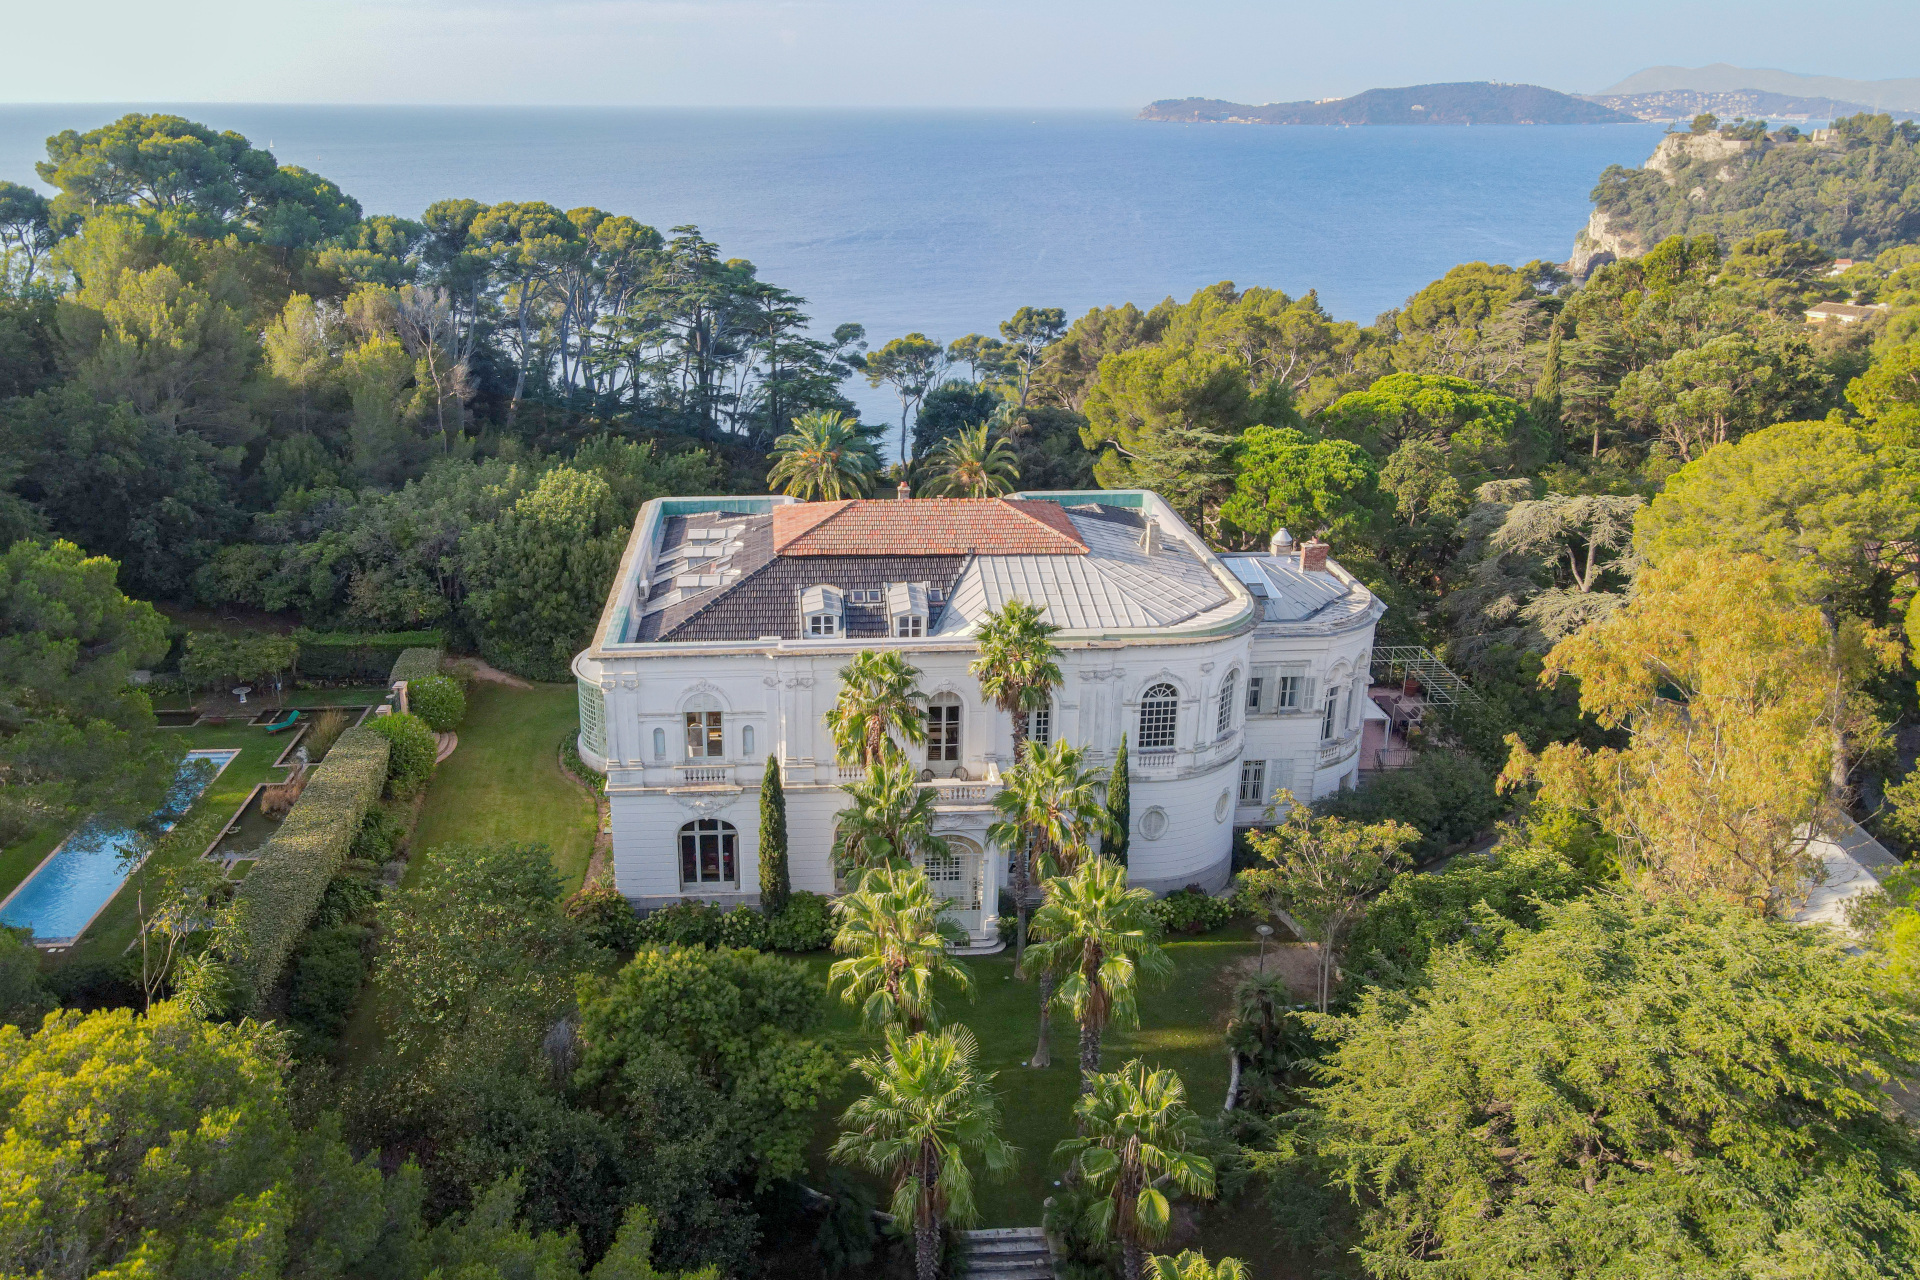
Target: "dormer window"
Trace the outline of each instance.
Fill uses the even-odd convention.
[[[888,609],[892,635],[897,638],[919,638],[926,635],[928,628],[929,606],[927,585],[919,583],[889,583],[886,588]]]
[[[833,638],[844,634],[844,616],[845,598],[843,592],[832,586],[821,585],[809,588],[802,592],[801,604],[804,632],[808,638]]]

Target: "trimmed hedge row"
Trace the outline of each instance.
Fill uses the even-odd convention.
[[[288,959],[315,913],[331,880],[345,862],[366,813],[377,803],[387,780],[389,742],[365,726],[345,731],[311,773],[307,786],[278,829],[263,846],[252,869],[235,892],[230,960],[250,1006],[257,1011],[272,992]]]
[[[386,676],[388,685],[403,680],[411,682],[439,674],[444,657],[444,650],[437,646],[407,647],[394,657]]]
[[[380,682],[406,653],[422,648],[437,653],[443,637],[439,631],[423,631],[382,633],[318,632],[302,629],[294,633],[299,645],[298,669],[301,676],[307,678]]]

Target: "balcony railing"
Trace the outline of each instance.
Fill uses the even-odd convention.
[[[1163,751],[1144,751],[1130,757],[1130,768],[1136,768],[1143,772],[1171,772],[1175,767],[1178,753],[1172,749]]]
[[[1001,790],[1001,784],[982,781],[967,781],[951,779],[937,779],[918,784],[934,792],[936,805],[982,804],[990,802],[994,794]]]
[[[684,765],[679,767],[681,785],[702,785],[729,784],[732,779],[732,765]]]

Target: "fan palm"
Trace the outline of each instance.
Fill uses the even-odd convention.
[[[1107,832],[1107,814],[1098,794],[1103,771],[1083,767],[1084,752],[1062,741],[1047,748],[1031,748],[1018,759],[991,803],[1004,815],[989,828],[988,837],[1008,852],[1017,914],[1016,964],[1024,964],[1028,918],[1033,906],[1032,886],[1041,878],[1067,874],[1090,853],[1093,836]],[[1050,1066],[1050,1042],[1054,973],[1041,970],[1041,1012],[1038,1042],[1030,1066]]]
[[[840,760],[871,768],[895,737],[911,744],[924,743],[926,735],[925,715],[919,703],[925,699],[915,685],[920,671],[908,663],[900,652],[864,650],[839,672],[841,687],[834,705],[825,717]]]
[[[775,461],[768,475],[768,486],[805,501],[830,501],[862,496],[869,491],[881,464],[871,441],[860,432],[858,422],[835,411],[812,411],[793,420],[792,429],[775,440],[772,451]]]
[[[1250,1272],[1246,1262],[1230,1257],[1222,1258],[1216,1263],[1210,1263],[1202,1252],[1187,1249],[1176,1256],[1156,1255],[1146,1260],[1147,1280],[1250,1280]]]
[[[1185,1103],[1184,1088],[1177,1074],[1167,1069],[1151,1070],[1137,1058],[1113,1073],[1098,1073],[1073,1107],[1080,1135],[1060,1142],[1054,1154],[1067,1157],[1084,1184],[1102,1195],[1090,1205],[1087,1227],[1096,1235],[1120,1240],[1126,1280],[1143,1280],[1147,1246],[1165,1237],[1172,1215],[1163,1184],[1208,1199],[1215,1193],[1213,1164],[1191,1150],[1201,1135],[1201,1121]]]
[[[976,1042],[964,1026],[936,1033],[905,1034],[899,1027],[889,1027],[885,1054],[858,1058],[853,1066],[868,1080],[872,1091],[852,1104],[841,1117],[846,1130],[831,1148],[831,1158],[892,1179],[894,1191],[890,1207],[897,1223],[913,1225],[917,1280],[936,1280],[941,1226],[946,1220],[963,1225],[976,1217],[971,1162],[977,1161],[994,1175],[1011,1170],[1017,1151],[999,1134],[999,1109],[989,1086],[993,1075],[975,1070]]]
[[[836,905],[839,923],[832,950],[846,958],[836,961],[829,970],[829,984],[847,1003],[859,1006],[863,1020],[869,1027],[901,1022],[911,1033],[938,1022],[931,984],[941,976],[954,982],[963,992],[971,990],[971,977],[965,966],[948,955],[948,943],[963,944],[966,936],[953,921],[940,918],[949,904],[935,893],[925,874],[917,868],[890,867],[870,871],[855,890],[839,898]]]
[[[1071,875],[1050,881],[1047,899],[1030,922],[1037,939],[1025,958],[1032,967],[1061,975],[1056,999],[1071,1010],[1080,1027],[1080,1060],[1083,1094],[1099,1070],[1102,1036],[1109,1022],[1138,1026],[1137,992],[1140,978],[1169,976],[1175,966],[1156,940],[1157,927],[1151,913],[1152,893],[1128,886],[1126,868],[1102,858],[1084,861]]]
[[[985,618],[975,638],[979,656],[969,665],[969,672],[978,679],[983,696],[1011,716],[1016,760],[1026,740],[1026,713],[1048,708],[1052,689],[1063,682],[1058,651],[1050,637],[1061,629],[1040,619],[1045,607],[1015,598]]]
[[[1004,437],[990,439],[990,424],[983,422],[974,427],[964,427],[944,443],[930,460],[933,476],[925,491],[934,497],[985,498],[1001,496],[1013,490],[1019,478],[1019,467],[1013,450]]]
[[[910,862],[914,857],[945,856],[949,846],[931,830],[936,816],[934,792],[918,784],[912,764],[890,744],[862,777],[843,786],[852,803],[835,814],[836,829],[833,851],[836,871],[847,884],[855,884],[870,869]]]

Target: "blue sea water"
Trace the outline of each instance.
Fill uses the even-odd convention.
[[[92,818],[84,822],[0,904],[0,926],[29,929],[39,941],[70,941],[82,933],[119,889],[134,868],[129,861],[139,856],[139,837],[132,829]],[[152,817],[160,830],[170,830],[226,766],[241,753],[238,749],[207,749],[188,752],[163,804]]]
[[[329,176],[372,212],[415,215],[432,200],[453,196],[598,205],[665,229],[690,222],[773,282],[805,296],[818,328],[857,320],[877,342],[915,329],[943,341],[993,327],[1020,305],[1059,305],[1073,316],[1096,304],[1152,303],[1224,280],[1318,294],[1337,318],[1368,321],[1461,261],[1564,260],[1589,211],[1589,193],[1607,164],[1641,164],[1664,132],[1662,125],[1312,128],[1160,124],[1109,112],[356,107],[205,105],[167,108],[270,145],[278,157]],[[134,107],[0,106],[0,180],[29,181],[50,132],[95,127]],[[887,417],[893,401],[859,386],[867,413]]]

